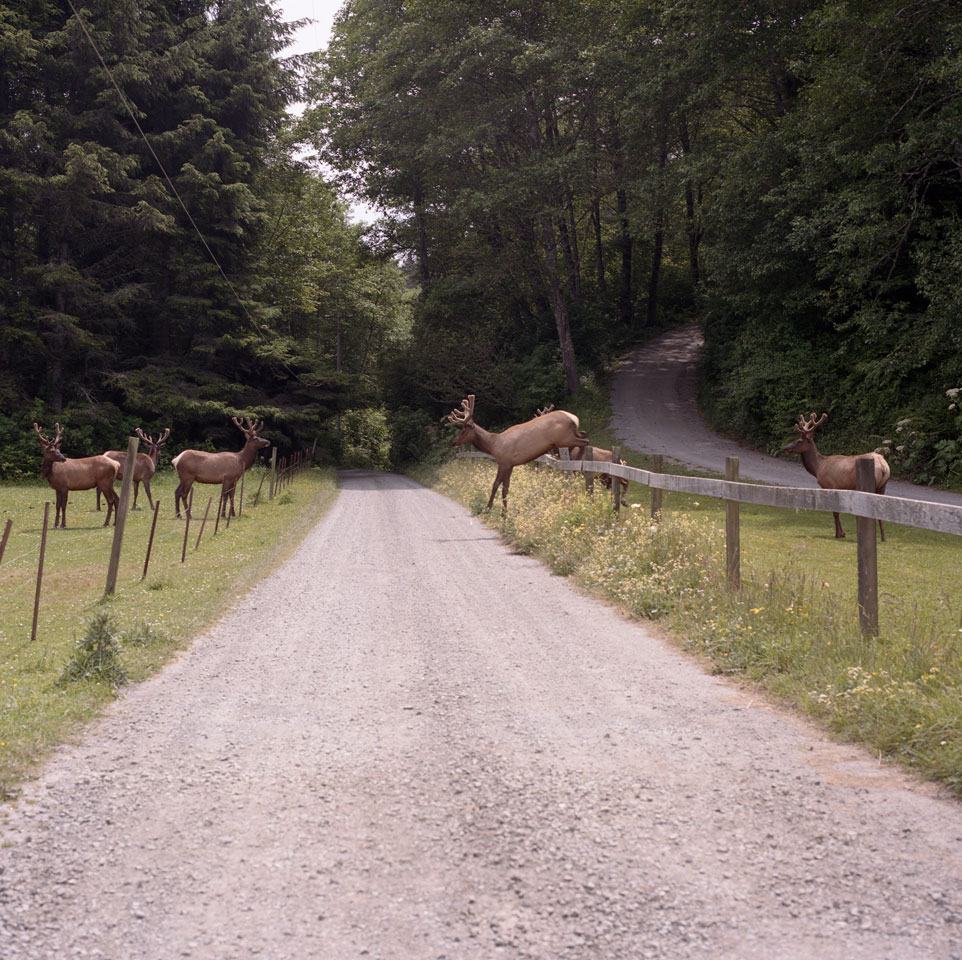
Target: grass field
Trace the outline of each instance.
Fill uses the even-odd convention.
[[[831,514],[741,505],[742,589],[733,595],[726,586],[724,512],[721,501],[664,492],[661,523],[649,518],[650,490],[632,483],[628,499],[634,502],[615,522],[610,497],[597,482],[594,497],[585,494],[583,478],[528,465],[514,470],[507,518],[502,520],[498,503],[486,519],[522,552],[530,553],[636,617],[660,620],[680,643],[708,658],[717,672],[741,676],[815,717],[837,734],[911,766],[962,796],[962,541],[956,537],[887,524],[887,542],[879,545],[880,637],[867,639],[860,632],[857,613],[856,544],[854,518],[842,517],[849,537],[836,541]],[[463,460],[421,474],[420,479],[479,513],[485,507],[496,468],[489,460]],[[651,467],[644,457],[623,451],[632,466]]]
[[[0,568],[0,795],[10,795],[53,746],[70,738],[116,694],[113,683],[97,679],[61,683],[66,666],[75,660],[92,623],[105,611],[109,617],[109,631],[119,644],[119,662],[131,683],[146,678],[228,607],[230,600],[283,561],[332,501],[337,490],[333,470],[306,470],[269,501],[265,481],[257,504],[252,503],[263,473],[256,467],[246,475],[242,515],[215,529],[217,487],[196,485],[185,562],[181,562],[186,522],[173,514],[174,472],[160,472],[152,482],[152,493],[161,503],[147,578],[141,579],[153,515],[141,488],[137,510],[128,513],[115,594],[104,598],[114,528],[103,528],[104,513],[95,512],[95,491],[70,493],[66,529],[54,530],[54,492],[45,484],[0,487],[0,534],[8,518],[14,522]],[[31,640],[44,502],[51,501],[36,638]],[[215,496],[200,544],[196,542],[209,495]]]

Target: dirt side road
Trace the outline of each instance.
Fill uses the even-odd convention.
[[[61,751],[3,824],[0,852],[0,955],[6,960],[35,958],[344,960],[353,957],[422,960],[700,958],[870,960],[962,957],[962,808],[847,747],[838,746],[700,669],[651,633],[574,590],[531,559],[514,555],[463,509],[397,475],[347,473],[338,502],[294,557],[159,677],[129,691],[82,745]]]
[[[662,455],[694,470],[710,470],[724,475],[726,456],[738,456],[741,477],[767,483],[799,487],[817,487],[815,479],[805,471],[798,457],[775,458],[749,446],[737,444],[710,431],[698,412],[696,401],[696,373],[702,337],[697,324],[674,329],[633,350],[621,360],[613,378],[612,401],[612,429],[620,440],[640,452]],[[962,505],[962,495],[918,486],[902,481],[891,481],[886,489],[888,494],[905,498]],[[790,428],[785,437],[786,444],[796,436]]]

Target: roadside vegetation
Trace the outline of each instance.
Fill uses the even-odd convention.
[[[173,491],[178,477],[169,471],[156,475],[151,489],[161,504],[147,577],[141,580],[152,518],[142,491],[137,510],[128,514],[116,592],[105,600],[104,591],[114,528],[102,528],[104,514],[95,512],[94,491],[70,494],[67,529],[54,531],[51,505],[36,640],[30,641],[44,503],[53,499],[47,484],[8,485],[0,489],[0,529],[9,517],[14,522],[0,569],[0,798],[10,797],[55,745],[70,740],[115,697],[120,684],[145,680],[227,609],[233,600],[286,558],[336,496],[334,469],[305,469],[270,502],[264,485],[257,505],[253,501],[262,472],[256,468],[247,474],[242,516],[233,518],[228,528],[221,519],[216,535],[213,504],[198,548],[196,544],[209,494],[217,501],[218,487],[197,487],[185,561],[181,563],[185,523],[173,515]]]
[[[898,760],[962,796],[962,610],[957,589],[962,566],[960,544],[950,536],[893,525],[879,550],[880,636],[871,640],[860,633],[856,604],[856,544],[853,518],[847,518],[848,538],[836,541],[830,514],[741,505],[742,590],[733,595],[726,588],[724,510],[720,501],[664,492],[661,522],[651,519],[649,489],[631,484],[629,506],[614,520],[611,498],[597,482],[594,496],[587,495],[582,478],[530,465],[514,470],[507,518],[502,518],[499,503],[485,519],[521,552],[533,555],[633,617],[657,620],[689,650],[708,658],[715,672],[742,677],[812,716],[842,738],[865,744],[880,756]],[[486,504],[494,474],[493,465],[484,459],[447,462],[420,478],[479,514]],[[643,456],[621,451],[632,465],[651,467]]]

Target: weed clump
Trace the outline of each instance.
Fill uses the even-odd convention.
[[[57,682],[61,686],[77,681],[88,680],[104,682],[112,686],[123,685],[128,680],[120,660],[120,646],[114,634],[114,625],[109,613],[102,611],[94,616],[89,623],[84,637],[76,642],[74,650]]]

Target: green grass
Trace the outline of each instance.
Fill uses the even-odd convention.
[[[864,638],[858,626],[855,523],[852,517],[842,517],[849,537],[836,541],[831,514],[742,505],[741,514],[742,590],[730,594],[725,581],[724,507],[719,500],[664,492],[661,523],[650,520],[650,490],[632,483],[628,499],[636,504],[614,521],[610,498],[597,483],[594,497],[586,495],[582,478],[528,465],[513,471],[507,519],[501,519],[499,503],[487,518],[510,542],[635,616],[661,620],[682,645],[708,659],[716,672],[741,676],[816,718],[840,737],[859,742],[938,781],[962,797],[962,543],[957,537],[887,524],[887,542],[879,545],[880,637]],[[479,513],[486,503],[495,471],[491,461],[465,459],[422,474],[418,478]],[[644,457],[621,451],[631,465],[647,466]]]
[[[148,677],[228,607],[232,600],[284,560],[333,500],[337,488],[332,470],[307,470],[269,502],[263,485],[258,505],[252,504],[262,475],[257,468],[247,474],[242,515],[214,528],[217,487],[196,485],[185,561],[181,563],[185,524],[173,515],[173,492],[177,479],[171,471],[156,475],[151,491],[161,504],[147,578],[141,580],[152,517],[142,488],[137,509],[128,514],[115,594],[103,597],[114,529],[102,527],[105,514],[95,512],[95,491],[70,493],[66,529],[53,530],[53,491],[45,484],[0,487],[0,535],[8,517],[14,522],[0,568],[0,796],[11,796],[54,745],[70,740],[117,692],[110,682],[93,679],[59,683],[99,616],[109,613],[109,628],[119,643],[122,674],[132,683]],[[36,639],[31,637],[44,502],[51,501]],[[195,546],[209,495],[215,495],[200,545]]]

